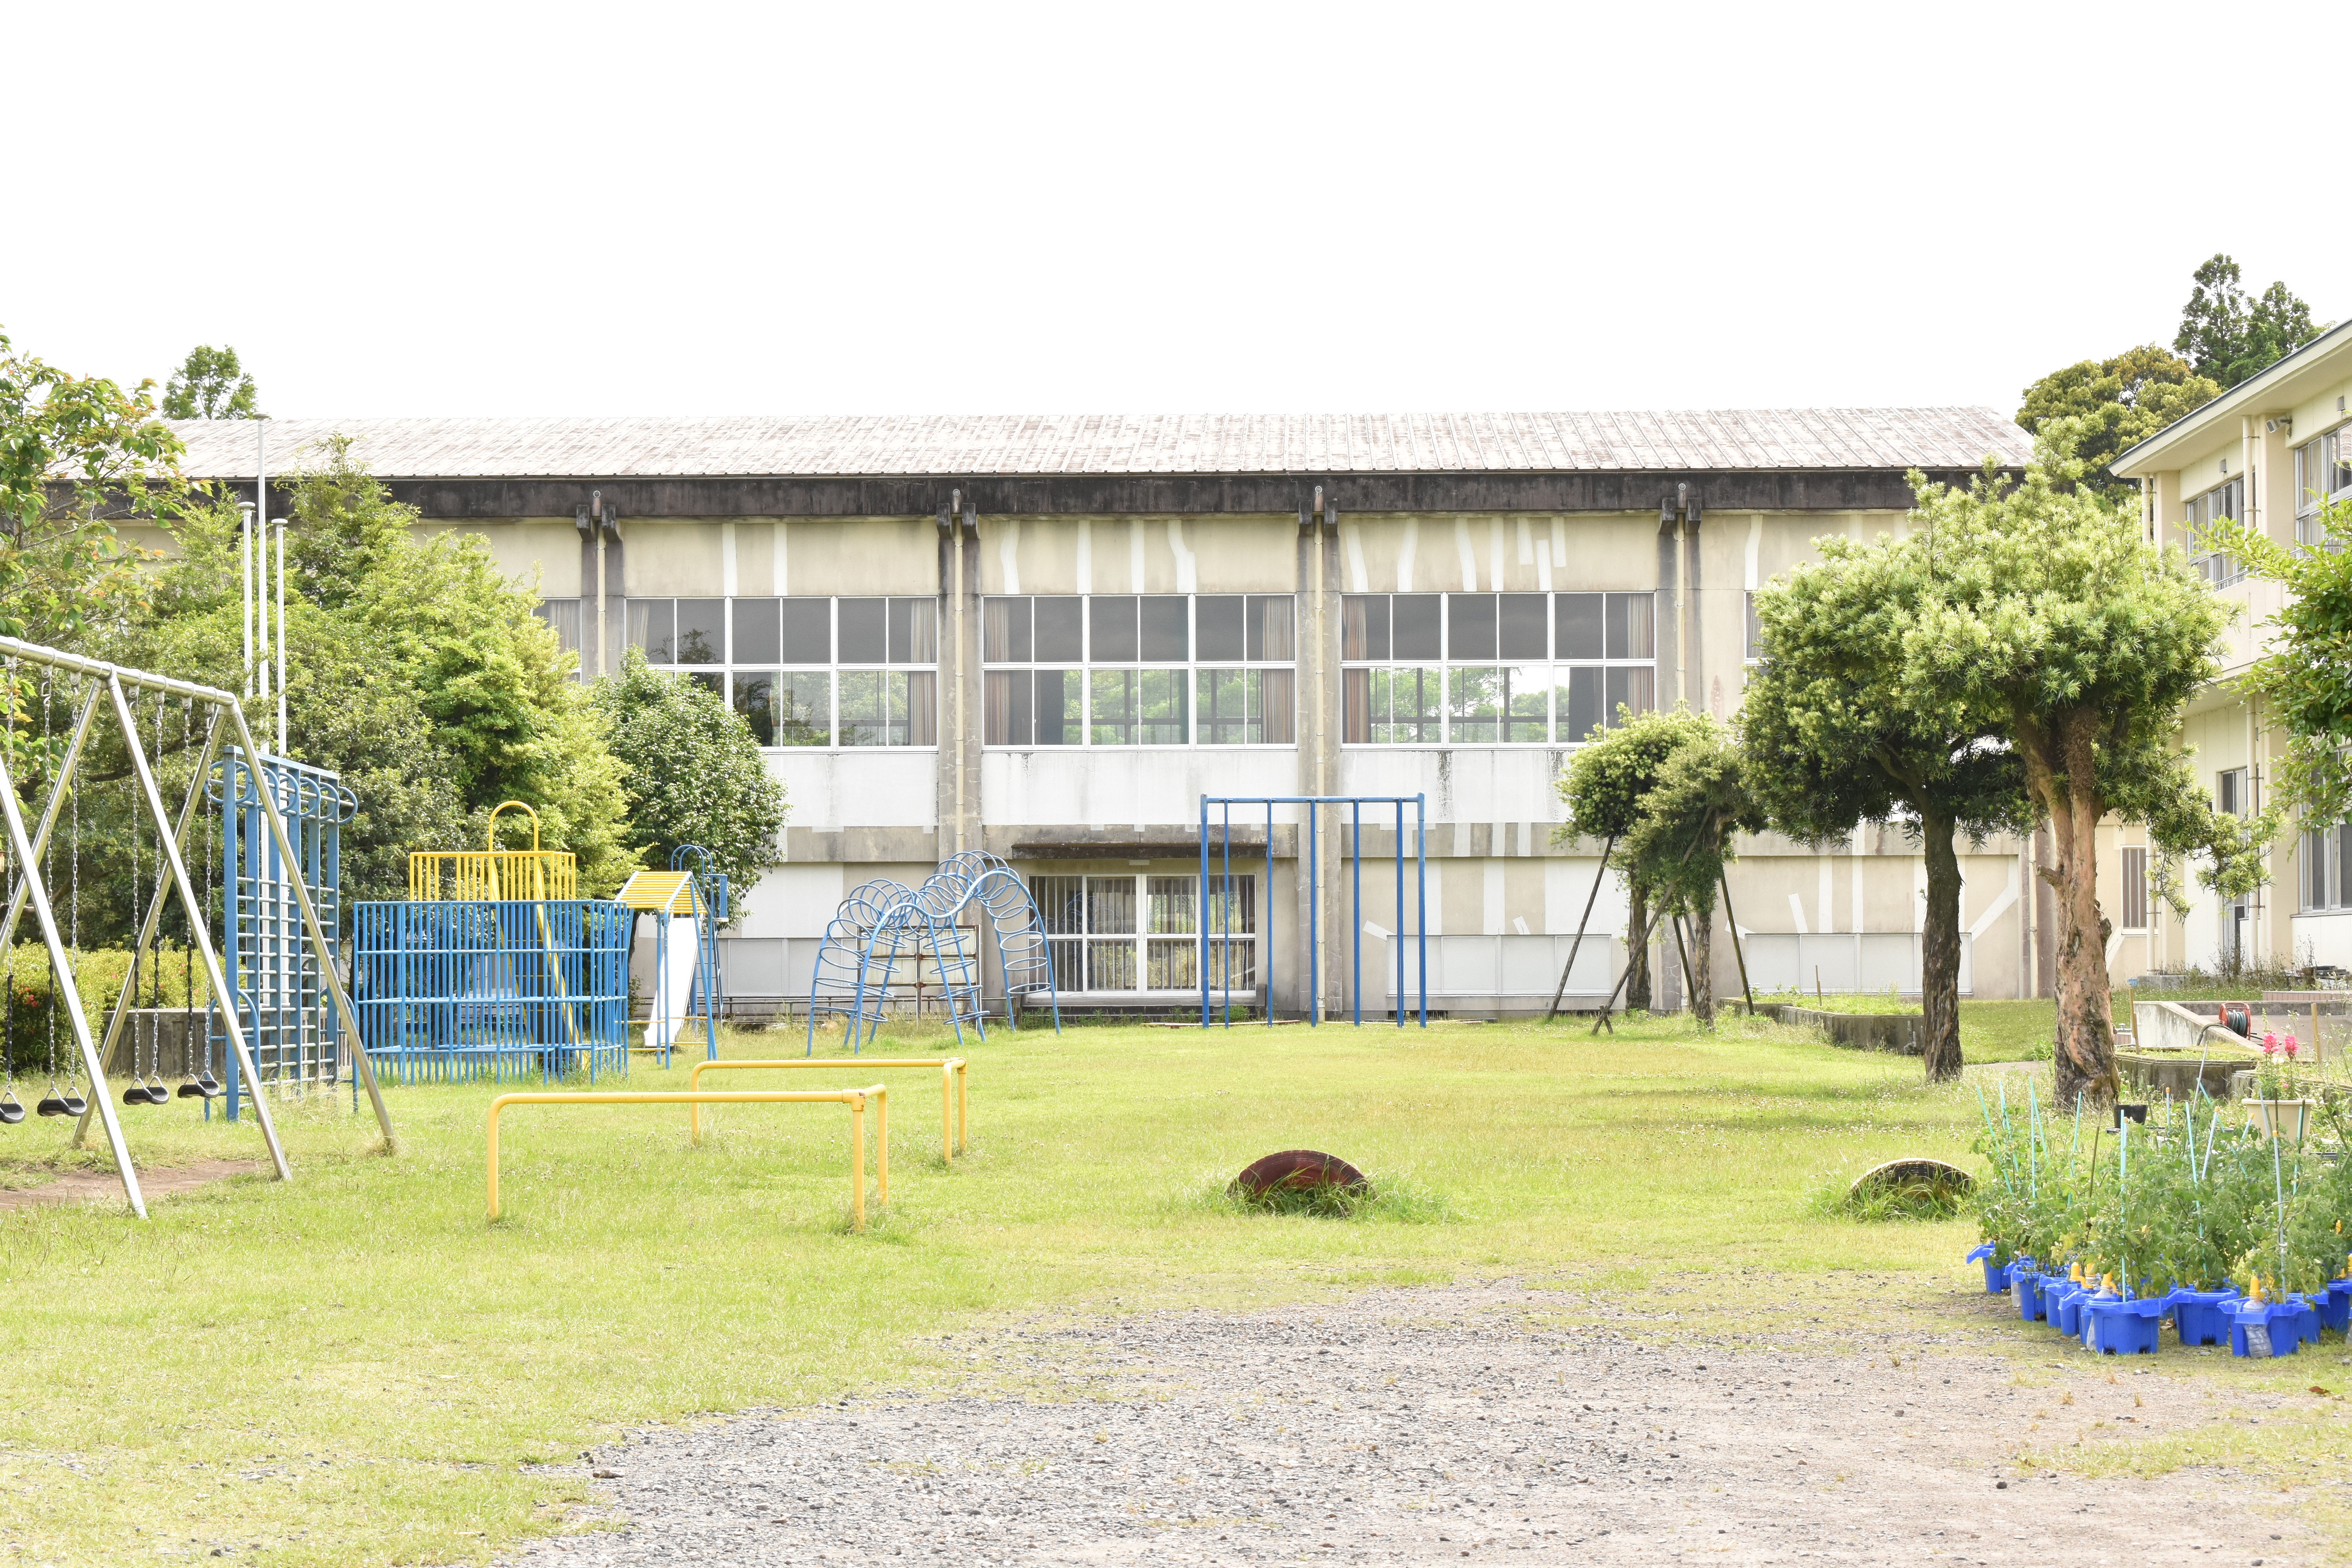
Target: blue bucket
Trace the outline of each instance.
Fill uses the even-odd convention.
[[[2293,1354],[2301,1345],[2300,1321],[2305,1309],[2299,1301],[2261,1302],[2241,1301],[2232,1312],[2231,1349],[2234,1356],[2264,1358]]]
[[[2169,1297],[2176,1329],[2182,1346],[2224,1345],[2231,1342],[2234,1311],[2242,1298],[2233,1290],[2201,1291],[2184,1288],[2175,1289]]]

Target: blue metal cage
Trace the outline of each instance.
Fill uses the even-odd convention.
[[[364,1048],[379,1071],[390,1070],[401,1083],[536,1076],[556,1078],[627,1071],[629,946],[634,910],[608,900],[365,902],[354,907],[352,1002]]]

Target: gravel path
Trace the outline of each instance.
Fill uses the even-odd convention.
[[[2326,1555],[2313,1531],[2227,1471],[2184,1471],[2150,1483],[2019,1473],[2008,1460],[2021,1443],[2157,1433],[2214,1419],[2204,1380],[2079,1356],[2023,1384],[2018,1361],[1969,1344],[1979,1334],[1885,1337],[1810,1348],[1653,1348],[1605,1326],[1544,1327],[1561,1293],[1507,1285],[1367,1292],[1336,1304],[1239,1315],[1197,1312],[1038,1326],[988,1341],[973,1383],[1030,1391],[864,1400],[658,1431],[583,1458],[611,1507],[583,1512],[589,1532],[538,1543],[513,1561],[524,1568],[664,1563],[1475,1562],[1643,1563],[2305,1563]],[[1992,1331],[2000,1300],[1962,1300],[1960,1327]],[[2286,1402],[2235,1394],[2228,1403],[2255,1417]]]

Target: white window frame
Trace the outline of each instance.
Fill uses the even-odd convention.
[[[984,748],[992,751],[1063,752],[1088,750],[1164,751],[1234,747],[1258,749],[1295,747],[1298,622],[1296,595],[1280,593],[1187,594],[986,595],[982,602],[981,720]],[[1291,740],[1206,741],[1202,739],[1199,710],[1202,670],[1273,671],[1293,677],[1288,716]],[[988,676],[1042,671],[1074,670],[1080,687],[1076,741],[1036,742],[1034,700],[1031,715],[1032,739],[1023,742],[986,741]],[[1181,742],[1097,741],[1094,697],[1097,673],[1169,672],[1181,681],[1180,705],[1186,736]],[[1173,598],[1186,601],[1186,657],[1183,660],[1141,659],[1096,660],[1093,604],[1097,600],[1136,600],[1139,616],[1142,600]],[[1249,601],[1281,600],[1290,605],[1292,658],[1202,658],[1199,607],[1202,598],[1244,600],[1245,624]],[[1034,624],[1034,605],[1040,600],[1075,601],[1078,605],[1083,658],[1076,661],[1036,658]],[[989,659],[985,647],[987,602],[1011,599],[1029,601],[1033,618],[1030,660]]]
[[[842,675],[866,672],[934,676],[925,706],[931,710],[929,729],[936,736],[938,615],[936,600],[928,595],[875,594],[838,595],[632,595],[622,603],[624,647],[640,646],[630,640],[628,605],[668,601],[672,606],[673,642],[677,601],[683,599],[716,600],[722,605],[725,646],[718,661],[694,664],[656,663],[651,667],[671,673],[717,679],[719,696],[740,713],[751,679],[822,674],[827,699],[826,740],[822,746],[762,745],[763,752],[779,754],[809,752],[936,751],[937,742],[884,742],[878,744],[845,744],[842,740]],[[885,662],[844,663],[840,658],[840,605],[843,599],[905,601],[933,605],[933,658],[889,662],[886,635]],[[745,661],[736,658],[736,606],[740,604],[781,605],[786,602],[825,604],[828,655],[825,664]],[[908,732],[919,733],[914,699],[909,695]]]
[[[1066,1002],[1072,998],[1110,998],[1162,1001],[1201,996],[1201,973],[1210,945],[1221,942],[1233,952],[1247,954],[1242,965],[1229,958],[1223,977],[1246,982],[1228,988],[1211,983],[1209,995],[1233,1003],[1255,997],[1262,971],[1263,889],[1255,872],[1235,869],[1232,874],[1250,929],[1220,932],[1213,912],[1204,911],[1199,895],[1200,878],[1196,869],[1118,873],[1042,871],[1029,873],[1025,880],[1041,911],[1058,998]],[[1058,931],[1060,889],[1040,885],[1055,879],[1077,882],[1080,910],[1090,910],[1089,884],[1131,882],[1135,914],[1133,932],[1103,932]],[[1131,988],[1063,987],[1066,949],[1078,949],[1078,973],[1087,975],[1093,948],[1128,946],[1137,984]],[[1190,885],[1194,929],[1189,932],[1150,931],[1151,882],[1168,879]],[[1178,942],[1189,937],[1192,954],[1192,980],[1176,986],[1150,987],[1150,943]],[[1209,882],[1215,885],[1220,874],[1213,870]]]
[[[1344,747],[1385,750],[1420,748],[1522,750],[1581,746],[1584,738],[1561,734],[1568,719],[1559,695],[1572,668],[1651,672],[1650,712],[1657,708],[1658,628],[1655,590],[1565,589],[1527,595],[1543,599],[1546,649],[1544,658],[1452,658],[1454,601],[1467,595],[1442,590],[1431,590],[1440,600],[1440,657],[1434,659],[1380,658],[1341,658],[1342,743]],[[1453,700],[1456,670],[1538,668],[1548,670],[1544,740],[1457,740],[1454,734]],[[1351,671],[1434,669],[1438,674],[1440,699],[1438,706],[1439,740],[1345,740],[1348,678]],[[1601,595],[1607,596],[1648,598],[1652,653],[1646,657],[1558,657],[1559,599],[1579,594]],[[1382,599],[1390,603],[1391,645],[1393,649],[1395,593],[1344,594],[1345,600]],[[1607,700],[1605,672],[1602,722],[1613,729],[1615,707]],[[1480,596],[1516,595],[1517,590],[1480,591]]]

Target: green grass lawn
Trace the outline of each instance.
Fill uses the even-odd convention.
[[[295,1183],[240,1180],[158,1203],[146,1226],[100,1205],[0,1215],[0,1331],[10,1382],[0,1400],[0,1548],[23,1562],[116,1563],[227,1542],[259,1563],[477,1561],[554,1521],[578,1483],[528,1469],[638,1424],[923,1382],[954,1363],[956,1330],[1009,1310],[1267,1303],[1363,1284],[1579,1270],[1633,1291],[1687,1272],[1762,1268],[1795,1279],[1854,1269],[1948,1290],[1974,1230],[1967,1222],[1864,1226],[1818,1216],[1810,1200],[1827,1182],[1906,1152],[1973,1162],[1974,1089],[1922,1087],[1915,1061],[1828,1047],[1795,1030],[1742,1019],[1706,1040],[1662,1019],[1593,1039],[1581,1025],[1193,1030],[1131,1026],[994,1034],[971,1050],[972,1151],[949,1172],[939,1164],[936,1075],[894,1073],[893,1204],[862,1237],[845,1234],[845,1113],[833,1106],[714,1108],[694,1149],[681,1108],[518,1109],[506,1113],[502,1222],[484,1220],[484,1088],[391,1089],[400,1150],[375,1153],[373,1121],[337,1097],[280,1107]],[[1225,1180],[1256,1154],[1300,1145],[1328,1149],[1416,1194],[1404,1219],[1335,1221],[1240,1215],[1214,1200]],[[124,1113],[137,1156],[150,1167],[259,1152],[257,1135],[173,1106]],[[62,1154],[68,1123],[31,1121],[0,1132],[0,1175],[15,1185]],[[730,1035],[728,1056],[797,1055],[797,1034]],[[886,1035],[885,1055],[938,1051],[940,1036]],[[794,1087],[862,1083],[877,1076],[849,1062]],[[683,1088],[686,1073],[638,1067],[633,1088]]]

